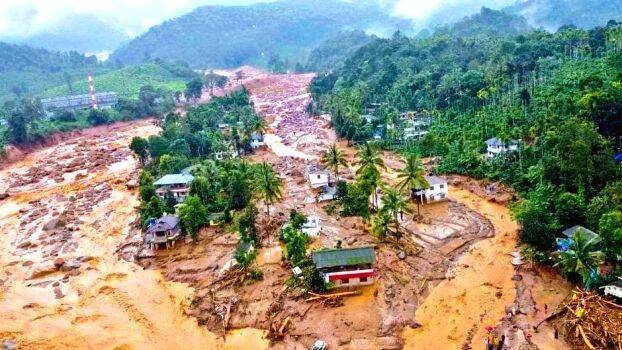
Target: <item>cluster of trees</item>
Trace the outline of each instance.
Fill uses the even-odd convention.
[[[315,265],[307,255],[307,248],[310,242],[310,238],[302,231],[302,226],[307,222],[307,217],[296,210],[291,210],[289,221],[282,229],[279,236],[280,241],[284,243],[285,249],[283,252],[283,259],[288,261],[292,267],[299,267],[302,271],[301,278],[294,276],[287,282],[290,287],[299,286],[308,291],[323,292],[329,288],[322,275],[317,269]]]
[[[165,213],[177,213],[185,233],[196,239],[199,230],[213,220],[228,224],[239,234],[241,239],[235,257],[242,268],[250,266],[256,255],[255,251],[261,244],[257,222],[258,210],[255,204],[256,200],[261,200],[266,206],[267,216],[271,205],[281,199],[282,187],[279,177],[268,163],[250,163],[245,160],[229,158],[219,161],[211,159],[215,152],[231,151],[231,146],[243,150],[251,132],[261,132],[265,126],[262,119],[252,112],[247,89],[242,89],[224,97],[213,99],[210,103],[190,109],[185,117],[170,113],[164,119],[161,133],[147,138],[134,137],[129,145],[143,165],[139,183],[141,203],[140,209],[141,221],[144,226]],[[190,186],[190,196],[176,208],[177,204],[171,193],[161,198],[156,195],[154,184],[155,179],[167,174],[178,173],[186,168],[195,177]],[[231,130],[221,130],[218,126],[225,123],[232,125]]]
[[[17,145],[24,145],[41,140],[50,133],[112,123],[116,121],[137,119],[147,116],[161,116],[175,108],[171,94],[167,90],[161,89],[157,90],[150,86],[145,86],[140,89],[138,100],[120,100],[116,108],[108,110],[104,109],[96,109],[73,111],[59,111],[50,116],[46,115],[41,104],[40,99],[31,97],[24,97],[19,100],[7,101],[0,110],[0,118],[6,122],[5,130],[0,130],[0,143],[11,143]]]
[[[333,126],[341,136],[360,143],[368,140],[378,125],[397,124],[398,111],[414,110],[426,112],[434,118],[429,132],[422,140],[403,145],[401,150],[427,156],[441,156],[438,171],[503,181],[517,190],[523,199],[512,206],[513,214],[522,223],[521,238],[544,253],[553,250],[562,230],[574,225],[582,225],[600,234],[603,239],[596,246],[609,261],[616,261],[622,254],[621,231],[614,229],[620,212],[618,200],[622,170],[614,161],[614,152],[620,152],[622,129],[622,25],[611,20],[606,26],[587,30],[564,26],[553,34],[538,30],[515,36],[496,37],[485,31],[474,31],[472,36],[454,36],[450,30],[422,39],[411,39],[397,33],[392,39],[378,39],[360,49],[332,73],[320,76],[313,82],[312,91],[318,102],[317,108],[331,113]],[[482,156],[486,148],[484,141],[496,136],[504,141],[519,140],[519,151],[488,159]],[[374,120],[371,124],[362,115],[369,106],[382,106],[374,108]],[[386,227],[386,217],[375,226]]]
[[[195,100],[200,98],[202,95],[204,87],[209,90],[211,96],[213,96],[213,92],[215,88],[221,89],[225,87],[229,80],[226,76],[219,75],[211,71],[209,73],[205,74],[202,78],[200,77],[193,79],[186,84],[186,88],[185,93],[186,98]]]

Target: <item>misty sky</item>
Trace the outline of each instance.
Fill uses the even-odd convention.
[[[106,23],[110,24],[131,36],[138,35],[150,27],[168,19],[184,14],[201,5],[241,5],[259,2],[262,0],[0,0],[0,36],[25,36],[36,33],[51,26],[64,17],[77,14],[95,14]],[[514,0],[378,0],[378,2],[396,4],[393,9],[394,14],[419,20],[424,20],[440,8],[452,8],[466,5],[470,8],[477,8],[483,5],[497,8],[512,2]]]

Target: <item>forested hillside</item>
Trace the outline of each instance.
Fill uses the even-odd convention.
[[[530,24],[537,27],[542,27],[548,30],[555,31],[560,27],[566,25],[574,25],[581,28],[588,29],[604,24],[611,19],[622,20],[622,2],[615,0],[519,0],[513,5],[503,10],[509,13],[519,14],[527,18]]]
[[[308,58],[306,66],[306,70],[316,72],[320,72],[327,71],[334,68],[338,64],[342,62],[348,57],[352,55],[363,46],[373,41],[375,37],[366,35],[363,31],[349,31],[340,33],[335,37],[327,40],[311,52]]]
[[[455,37],[482,36],[512,36],[524,33],[531,29],[524,17],[505,13],[505,12],[493,10],[483,7],[479,13],[467,17],[453,24],[435,29],[437,34],[446,34]]]
[[[343,30],[365,29],[373,25],[386,27],[391,33],[401,25],[407,28],[408,21],[392,19],[374,2],[352,2],[321,0],[298,0],[269,3],[263,3],[247,6],[209,6],[199,8],[190,13],[152,28],[147,32],[116,51],[112,56],[112,60],[119,60],[125,63],[137,63],[149,58],[182,59],[194,66],[209,67],[234,67],[247,64],[267,65],[268,61],[277,57],[291,61],[302,62],[310,50],[327,39],[333,37]]]
[[[411,39],[399,34],[390,39],[377,39],[360,49],[331,74],[319,76],[311,88],[319,105],[313,107],[332,113],[333,125],[341,136],[357,142],[379,137],[383,146],[422,156],[438,156],[440,160],[437,170],[444,173],[458,173],[505,182],[515,188],[524,199],[513,206],[514,214],[522,224],[522,239],[540,250],[550,251],[562,230],[573,225],[583,225],[601,234],[604,242],[601,247],[613,261],[622,253],[622,232],[615,227],[622,227],[621,167],[614,162],[614,152],[620,151],[622,132],[622,25],[610,21],[607,26],[584,30],[567,27],[553,33],[539,30],[511,37],[497,37],[470,27],[471,36],[452,36],[456,29],[464,33],[461,23],[426,39]],[[410,110],[433,117],[429,132],[422,140],[404,138],[405,122],[399,113]],[[486,149],[485,141],[494,136],[505,142],[516,140],[519,151],[491,159],[484,156]],[[371,112],[374,117],[370,123],[362,114]]]

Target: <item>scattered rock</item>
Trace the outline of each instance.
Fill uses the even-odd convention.
[[[404,260],[406,257],[406,253],[403,251],[399,251],[397,255],[400,260]]]
[[[6,192],[0,192],[0,200],[3,200],[8,198],[11,196]]]
[[[65,261],[63,258],[56,258],[53,263],[56,268],[59,269],[64,266],[66,262]]]
[[[357,239],[354,237],[350,237],[346,239],[346,243],[350,246],[355,245],[353,244],[357,242]]]
[[[32,279],[36,279],[53,273],[58,271],[58,268],[52,263],[43,263],[45,264],[38,265],[34,268],[31,274],[28,278],[29,280]]]
[[[350,343],[351,339],[349,335],[345,335],[340,337],[339,337],[338,341],[338,345],[341,346],[345,345]]]
[[[54,292],[55,296],[56,299],[60,299],[64,297],[65,296],[60,288],[58,286],[54,288]]]
[[[3,343],[3,350],[17,350],[17,346],[15,341],[13,340],[4,340]]]
[[[46,223],[43,227],[43,230],[48,231],[54,230],[55,229],[64,227],[66,223],[63,220],[59,219],[52,219]]]
[[[137,181],[135,180],[131,180],[126,183],[126,187],[129,189],[134,189],[138,188],[139,185]]]

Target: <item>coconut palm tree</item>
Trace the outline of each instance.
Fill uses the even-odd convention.
[[[381,241],[384,241],[386,237],[390,232],[390,226],[393,220],[393,218],[389,214],[385,212],[381,212],[372,219],[372,225],[371,229],[373,235]]]
[[[259,165],[258,172],[256,179],[256,185],[258,192],[258,196],[265,202],[267,211],[266,212],[269,217],[270,206],[282,198],[282,185],[280,180],[270,164],[264,162]]]
[[[400,181],[398,185],[399,190],[403,191],[406,189],[410,190],[410,197],[413,198],[416,190],[424,189],[429,187],[429,184],[425,178],[425,168],[416,154],[408,154],[405,159],[405,167],[399,171],[397,176]],[[421,197],[417,202],[417,216],[420,216],[420,205]]]
[[[333,144],[324,154],[321,160],[322,164],[333,169],[336,178],[339,179],[339,166],[344,166],[345,168],[348,164],[344,154],[340,149],[338,149],[336,144]]]
[[[559,252],[557,256],[557,262],[555,266],[560,266],[565,273],[570,275],[575,274],[582,278],[584,286],[589,286],[591,274],[596,270],[604,258],[604,254],[598,250],[598,244],[602,241],[601,237],[597,235],[589,239],[584,231],[580,229],[573,236],[569,241],[569,246],[567,250]]]
[[[410,211],[407,200],[396,190],[392,188],[385,188],[383,198],[382,197],[383,206],[380,213],[385,213],[393,218],[393,223],[395,227],[395,233],[399,240],[400,234],[400,230],[399,219],[402,219],[403,213],[407,213]]]
[[[358,150],[357,155],[359,168],[357,169],[356,173],[362,181],[366,183],[371,187],[373,196],[374,206],[378,208],[377,188],[381,185],[380,170],[378,169],[386,169],[386,167],[383,158],[374,143],[367,142]]]

